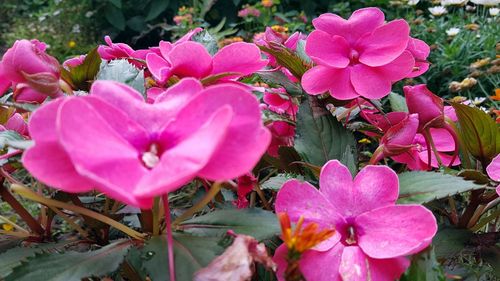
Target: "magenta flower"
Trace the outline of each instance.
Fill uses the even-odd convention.
[[[395,20],[384,24],[384,14],[379,8],[365,8],[355,11],[347,21],[336,14],[324,14],[313,20],[313,24],[316,29],[307,37],[306,52],[317,65],[306,72],[302,78],[302,86],[307,93],[314,95],[321,94],[327,91],[335,98],[341,100],[350,100],[360,96],[371,99],[379,99],[389,94],[393,82],[400,80],[410,75],[415,65],[415,60],[411,50],[407,50],[410,39],[410,28],[405,20]]]
[[[425,84],[420,84],[413,86],[406,86],[403,88],[408,109],[410,113],[417,113],[419,117],[419,132],[427,128],[433,127],[438,128],[444,126],[445,119],[444,116],[444,108],[443,99],[437,96],[429,90]]]
[[[147,104],[139,93],[125,85],[110,81],[95,81],[88,96],[59,98],[43,106],[34,113],[29,124],[29,130],[35,144],[23,154],[23,164],[32,175],[47,185],[69,192],[85,192],[94,188],[117,200],[143,208],[151,207],[152,197],[174,191],[196,177],[220,181],[235,178],[250,171],[265,151],[270,141],[270,133],[262,124],[258,100],[248,91],[236,85],[217,85],[204,89],[200,83],[193,79],[184,79],[157,98],[154,104]],[[52,163],[57,163],[56,170]]]
[[[411,78],[416,77],[426,72],[429,69],[430,63],[426,60],[430,53],[430,47],[424,41],[414,38],[410,38],[408,44],[407,49],[413,56],[415,60],[415,64],[413,69],[411,73],[406,77]]]
[[[14,99],[19,102],[24,102],[39,103],[46,99],[47,96],[56,97],[62,93],[59,86],[60,68],[58,61],[53,57],[45,53],[46,47],[44,43],[37,40],[17,40],[14,44],[4,55],[0,65],[0,94],[3,94],[8,88],[12,87],[14,91]]]
[[[500,182],[500,155],[497,155],[487,167],[486,170],[488,175],[491,179],[495,181]],[[496,191],[499,196],[500,194],[500,186],[499,184],[496,188]]]
[[[26,136],[28,136],[28,128],[26,122],[22,116],[21,114],[14,112],[7,120],[4,125],[0,125],[0,131],[11,130],[15,131],[21,135]]]
[[[86,57],[86,55],[81,55],[74,57],[66,60],[66,61],[63,62],[63,66],[66,68],[73,68],[82,64],[84,61]]]
[[[291,97],[284,88],[277,88],[275,89],[270,89],[269,91],[265,91],[263,97],[264,102],[268,105],[268,109],[279,114],[287,114],[291,116],[295,116],[298,110],[298,106],[292,101]]]
[[[161,55],[154,53],[148,54],[146,58],[148,68],[154,77],[160,84],[164,84],[170,77],[175,76],[180,78],[191,77],[201,79],[211,75],[215,75],[227,73],[233,74],[223,78],[224,80],[237,78],[251,74],[261,69],[267,64],[267,60],[261,59],[261,53],[257,46],[253,44],[241,42],[234,43],[226,46],[221,49],[212,57],[201,43],[188,41],[177,44],[160,44],[159,48]]]
[[[362,280],[389,281],[398,279],[410,264],[406,256],[417,253],[429,245],[437,230],[436,220],[431,212],[421,205],[395,205],[400,190],[396,173],[386,166],[368,166],[361,170],[353,180],[349,170],[337,160],[328,162],[321,170],[319,190],[308,183],[302,183],[296,180],[287,181],[278,193],[276,201],[276,212],[287,212],[293,222],[297,222],[302,215],[305,224],[313,222],[324,228],[336,228],[335,235],[303,254],[299,264],[301,271],[306,279],[312,281]],[[282,245],[277,250],[274,258],[278,265],[278,276],[281,281],[286,265],[286,246]]]
[[[265,126],[270,130],[272,137],[271,142],[268,148],[267,153],[274,157],[279,157],[279,147],[284,146],[289,147],[294,145],[295,126],[287,122],[283,121],[275,121]]]

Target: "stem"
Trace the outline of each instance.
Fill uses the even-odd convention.
[[[500,216],[500,208],[496,210],[492,213],[492,214],[484,218],[480,221],[473,227],[470,229],[474,232],[479,230],[489,223],[490,222]]]
[[[263,204],[265,209],[270,210],[271,210],[271,208],[263,192],[260,188],[260,184],[258,182],[255,186],[255,190],[256,192],[259,196]]]
[[[470,203],[469,203],[459,221],[459,227],[466,228],[474,214],[477,208],[480,204],[480,198],[484,191],[484,189],[480,189],[478,190],[474,190],[471,192],[470,199]]]
[[[3,184],[3,177],[0,182],[0,197],[14,209],[19,216],[23,219],[30,229],[34,232],[39,236],[43,236],[44,232],[45,232],[42,226],[38,222],[19,202],[7,189]]]
[[[459,150],[459,142],[458,138],[457,133],[451,125],[446,122],[444,126],[444,130],[445,128],[451,135],[453,139],[455,147],[454,149],[453,156],[448,166],[450,169],[453,165],[453,164],[458,156]]]
[[[175,226],[179,224],[199,211],[213,199],[219,192],[221,188],[222,184],[219,182],[215,182],[212,186],[208,193],[207,193],[203,199],[202,199],[193,206],[190,208],[180,216],[174,220],[173,225]],[[167,212],[167,210],[164,211]]]
[[[430,133],[430,128],[426,128],[423,132],[424,138],[426,142],[428,155],[428,169],[431,170],[432,168],[432,163],[431,150],[433,151],[439,166],[440,167],[442,166],[442,162],[440,158],[437,150],[435,146],[434,142]]]
[[[149,233],[153,233],[154,226],[153,225],[153,213],[151,210],[141,209],[141,222],[142,230],[145,232]]]
[[[175,268],[174,253],[173,244],[172,229],[172,225],[170,215],[170,211],[168,197],[168,193],[162,196],[165,212],[165,218],[167,237],[168,256],[170,281],[175,281]]]
[[[152,231],[153,235],[159,235],[160,233],[160,227],[159,214],[160,206],[159,208],[160,199],[161,198],[157,197],[153,199],[155,200],[154,201],[152,213],[152,223],[153,223],[152,227]]]
[[[373,154],[369,162],[369,165],[375,165],[381,160],[384,158],[384,154],[383,152],[384,148],[382,144],[381,146],[378,147]]]
[[[462,148],[462,162],[463,166],[467,169],[473,169],[472,164],[470,159],[468,150],[464,144],[463,140],[460,135],[455,134],[455,138],[456,137],[458,141],[455,145],[459,145],[460,148]],[[459,132],[457,127],[455,123],[450,119],[446,117],[445,120],[447,125],[455,132]],[[458,149],[457,152],[458,154]]]

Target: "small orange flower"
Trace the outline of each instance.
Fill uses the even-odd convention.
[[[278,213],[278,217],[281,225],[283,241],[289,250],[300,254],[312,248],[331,237],[334,235],[335,231],[334,229],[327,229],[319,230],[319,225],[316,223],[309,223],[307,226],[303,227],[304,218],[300,217],[295,227],[295,231],[292,231],[291,226],[290,220],[288,214],[284,213]]]
[[[490,97],[492,98],[491,99],[495,100],[496,101],[500,101],[500,88],[496,88],[495,91],[495,95]]]

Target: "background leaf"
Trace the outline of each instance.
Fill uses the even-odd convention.
[[[107,63],[103,63],[97,75],[97,80],[110,80],[120,82],[128,85],[135,89],[145,97],[144,73],[143,70],[139,70],[136,68],[126,60],[113,60]]]
[[[451,104],[455,110],[460,126],[459,130],[463,145],[465,146],[470,153],[484,165],[488,164],[492,159],[494,157],[500,153],[500,128],[491,117],[480,109],[457,103],[451,103]]]
[[[99,70],[101,62],[102,61],[97,51],[97,46],[87,54],[82,64],[75,67],[69,69],[69,72],[62,70],[62,75],[63,79],[72,84],[76,89],[80,90],[89,91],[91,83],[95,78]]]
[[[180,225],[185,232],[198,235],[211,236],[223,236],[228,230],[232,230],[238,234],[243,234],[251,236],[258,240],[262,240],[270,238],[280,233],[280,228],[276,216],[273,212],[255,208],[253,209],[227,209],[219,210],[197,217],[184,221]]]
[[[391,92],[388,97],[391,107],[392,111],[397,112],[408,112],[408,109],[405,98],[397,93]]]
[[[163,12],[168,8],[170,0],[152,0],[148,12],[146,16],[145,21],[150,21],[156,18]]]
[[[400,281],[445,281],[446,279],[443,270],[437,260],[434,251],[432,247],[430,247],[415,256],[413,256],[411,265]]]
[[[45,253],[37,254],[14,269],[13,273],[7,276],[6,281],[67,281],[80,280],[85,277],[102,276],[117,270],[128,250],[131,245],[129,241],[122,240],[111,244],[99,250],[86,252]]]
[[[434,172],[413,171],[411,172],[405,172],[398,175],[399,179],[400,189],[399,203],[414,203],[421,204],[452,195],[470,190],[484,188],[484,185],[478,185],[471,181],[468,181],[460,177]]]
[[[353,160],[357,161],[356,144],[353,134],[349,131],[339,122],[325,109],[318,104],[316,98],[310,98],[309,101],[304,101],[300,106],[297,118],[295,148],[306,162],[319,166],[323,166],[328,160],[337,159],[347,164]],[[354,153],[352,157],[346,155],[346,153]]]
[[[283,72],[279,71],[260,71],[262,72],[257,72],[257,75],[266,83],[272,85],[277,84],[285,88],[287,93],[293,96],[299,96],[302,94],[302,90],[300,86],[290,81],[290,80]]]
[[[443,228],[439,229],[436,235],[433,239],[433,244],[435,248],[435,253],[437,258],[440,259],[449,258],[455,256],[461,252],[469,242],[473,234],[470,230],[448,227]]]
[[[120,9],[114,5],[108,5],[106,6],[104,15],[107,21],[113,26],[121,31],[125,30],[125,17],[121,9]]]

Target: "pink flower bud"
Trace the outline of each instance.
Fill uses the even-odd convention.
[[[384,156],[390,156],[397,155],[409,150],[411,147],[419,126],[419,121],[418,114],[410,114],[400,122],[389,129],[387,131],[382,138],[380,142],[381,146],[383,146],[383,152]]]
[[[415,86],[405,86],[404,89],[406,100],[409,112],[418,114],[419,122],[419,126],[418,130],[419,132],[426,128],[434,127],[436,128],[440,128],[444,126],[444,107],[443,100],[430,91],[425,84],[420,84]]]
[[[13,94],[14,101],[21,103],[41,103],[45,100],[47,96],[40,93],[34,89],[23,83],[24,84],[18,84],[14,86],[14,96]]]

